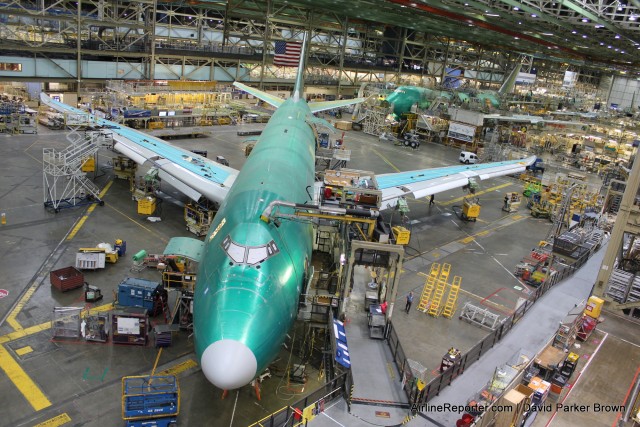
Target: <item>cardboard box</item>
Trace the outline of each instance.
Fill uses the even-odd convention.
[[[352,128],[352,122],[348,121],[338,121],[335,123],[335,127],[340,130],[351,130]]]

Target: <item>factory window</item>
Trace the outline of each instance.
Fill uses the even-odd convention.
[[[4,63],[0,62],[0,71],[10,71],[21,72],[22,70],[22,64],[20,63]]]
[[[240,245],[227,236],[223,241],[221,245],[226,254],[237,264],[241,264],[245,263],[249,265],[256,265],[277,254],[279,250],[273,239],[265,245],[247,247]]]

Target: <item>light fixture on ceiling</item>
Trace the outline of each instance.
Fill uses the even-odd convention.
[[[536,18],[538,16],[535,14],[531,14],[532,19],[533,18]]]
[[[620,39],[620,35],[618,34],[616,34],[615,39]]]
[[[513,9],[514,11],[518,11],[521,10],[517,7],[514,7]]]
[[[582,22],[586,22],[585,23],[589,22],[589,19],[585,18],[582,18]]]

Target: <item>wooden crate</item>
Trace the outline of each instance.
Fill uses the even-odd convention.
[[[338,121],[335,123],[335,127],[340,130],[351,130],[352,128],[352,122],[348,121]]]
[[[58,270],[50,271],[50,282],[52,286],[63,292],[81,287],[84,285],[84,278],[83,273],[78,270],[74,267],[70,266]]]

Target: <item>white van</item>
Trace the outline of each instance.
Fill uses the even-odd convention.
[[[476,154],[472,152],[464,151],[462,151],[459,156],[459,160],[461,163],[470,164],[474,164],[478,162],[478,158]]]

